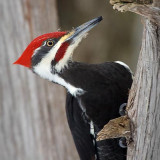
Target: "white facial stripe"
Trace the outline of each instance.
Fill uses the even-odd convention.
[[[80,42],[81,42],[82,38],[85,38],[87,35],[87,33],[82,35],[80,33],[80,35],[76,37],[76,39],[73,43],[69,45],[63,58],[55,65],[55,70],[56,68],[57,72],[60,72],[64,67],[68,65],[67,61],[71,59],[72,57],[73,52],[76,47],[77,47]],[[64,36],[57,42],[55,46],[52,47],[52,48],[41,61],[38,65],[41,65],[45,67],[46,65],[46,69],[47,67],[48,69],[51,64],[52,60],[54,60],[59,48],[60,48],[64,41],[75,32],[70,32],[70,33]],[[42,46],[38,48],[37,48],[34,53],[33,56],[40,50]],[[43,45],[44,45],[47,43],[45,42]]]
[[[43,45],[44,47],[46,45],[47,41],[45,41]]]
[[[54,61],[57,52],[60,47],[64,41],[65,41],[68,36],[63,36],[55,45],[46,55],[46,56],[42,58],[42,59],[37,65],[33,67],[34,72],[41,76],[41,77],[49,80],[59,84],[63,86],[74,96],[80,95],[84,93],[83,89],[79,88],[77,88],[68,83],[63,79],[56,74],[53,74],[51,70],[51,63],[53,59]],[[86,35],[80,36],[79,37],[76,41],[69,45],[63,58],[54,66],[57,71],[57,72],[62,70],[68,63],[68,60],[71,59],[74,49],[77,47],[80,42],[87,34]],[[37,52],[41,47],[34,51]]]
[[[69,45],[63,58],[59,61],[55,67],[58,72],[62,70],[67,64],[67,61],[72,58],[73,53],[74,49],[78,46],[82,39],[83,38],[84,38],[88,35],[86,34],[82,36],[79,36],[76,41],[72,44]]]
[[[56,42],[56,45],[53,47],[52,48],[46,56],[44,57],[45,61],[50,62],[51,65],[51,61],[54,60],[56,54],[62,43],[61,42],[60,40],[57,44]]]
[[[78,95],[80,95],[84,93],[83,89],[74,87],[74,86],[68,83],[63,79],[56,74],[52,74],[50,71],[50,67],[51,66],[47,66],[49,67],[48,69],[47,67],[45,64],[44,66],[41,64],[42,65],[38,64],[38,65],[34,67],[34,71],[43,78],[45,79],[49,79],[47,80],[52,81],[61,85],[65,87],[72,95],[76,97]]]
[[[37,52],[42,48],[40,47],[36,49],[33,54],[32,57],[37,54]]]
[[[53,47],[52,48],[47,54],[46,52],[46,56],[44,56],[40,62],[35,66],[34,67],[34,68],[38,68],[42,70],[43,73],[44,71],[48,73],[45,74],[51,73],[51,65],[52,59],[53,61],[58,50],[61,45],[61,42],[59,42]],[[38,50],[40,50],[41,47],[40,46],[37,50],[36,48],[34,55],[36,54]],[[39,69],[38,71],[40,72]],[[43,78],[45,78],[44,76]]]
[[[44,66],[46,65],[48,68],[48,65],[50,65],[52,61],[52,59],[53,61],[55,57],[58,50],[64,41],[68,38],[69,34],[64,36],[54,45],[56,46],[53,46],[46,56],[41,60],[40,64]],[[36,49],[33,55],[34,55],[42,48],[40,47]],[[46,43],[45,41],[44,46]]]

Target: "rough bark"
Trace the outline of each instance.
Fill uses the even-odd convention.
[[[0,55],[0,159],[4,160],[73,160],[78,159],[66,120],[64,105],[65,105],[65,92],[63,88],[41,79],[22,66],[13,66],[12,64],[21,54],[30,41],[35,37],[41,34],[57,30],[58,25],[57,18],[56,5],[55,0],[10,0],[5,0],[0,2],[0,47],[1,52]]]
[[[159,160],[160,154],[160,96],[160,37],[159,39],[160,33],[160,27],[153,23],[149,20],[145,20],[145,26],[143,36],[142,48],[141,51],[137,67],[137,70],[132,88],[130,92],[129,103],[128,102],[129,109],[128,114],[132,121],[134,126],[133,125],[134,130],[132,131],[133,137],[134,142],[129,145],[128,150],[128,160],[138,160],[136,159],[145,160]]]
[[[133,141],[128,147],[128,160],[159,160],[160,154],[160,94],[160,25],[159,21],[160,11],[160,4],[159,0],[155,0],[152,5],[148,6],[139,5],[135,4],[125,4],[120,2],[113,7],[121,11],[131,11],[139,14],[145,16],[146,19],[143,21],[144,25],[144,30],[142,42],[142,46],[137,66],[137,70],[134,79],[132,87],[130,93],[128,103],[128,115],[132,122],[132,135]],[[147,10],[143,9],[147,6]]]
[[[97,135],[97,139],[95,140],[99,141],[107,139],[116,138],[122,137],[126,137],[126,138],[129,143],[131,133],[130,132],[131,128],[130,130],[130,122],[131,124],[130,120],[126,114],[125,116],[123,116],[110,120]]]
[[[110,2],[113,6],[114,4],[113,8],[118,10],[122,12],[127,11],[133,12],[141,15],[145,17],[158,25],[160,25],[160,9],[158,8],[156,3],[154,3],[151,5],[143,5],[140,3],[136,4],[138,3],[133,3],[129,2],[127,3],[128,0],[125,0],[125,2],[122,0],[110,0]]]

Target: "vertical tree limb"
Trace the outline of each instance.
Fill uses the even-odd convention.
[[[160,27],[155,25],[156,24],[146,19],[143,37],[142,47],[137,67],[137,71],[135,76],[133,85],[130,93],[128,104],[128,114],[132,121],[134,125],[135,130],[133,131],[133,135],[134,143],[129,146],[128,151],[128,160],[138,160],[136,159],[145,160],[159,160],[160,154],[160,96],[160,41],[159,37],[160,33]],[[134,102],[131,100],[134,99]]]
[[[150,1],[145,0],[141,4],[142,0],[138,5],[138,0],[132,4],[133,0],[110,0],[111,4],[112,4],[114,9],[121,11],[129,11],[134,12],[141,15],[145,17],[144,22],[144,29],[142,43],[141,51],[140,53],[136,72],[130,92],[128,102],[127,109],[127,113],[131,121],[131,134],[133,142],[129,144],[128,149],[127,160],[159,160],[160,156],[160,0],[154,0],[152,5],[144,5]],[[119,131],[119,120],[123,118],[121,117],[110,121],[99,134],[98,140],[111,137],[121,137],[122,135]],[[108,131],[109,126],[113,129]],[[114,126],[118,126],[114,128],[112,122],[114,122]],[[124,131],[122,136],[126,136]]]
[[[128,115],[131,120],[133,125],[132,130],[133,141],[128,147],[128,153],[127,160],[159,160],[160,154],[160,94],[160,2],[157,0],[153,1],[153,4],[148,6],[137,4],[126,3],[126,4],[120,2],[113,3],[114,0],[112,0],[112,4],[115,5],[114,8],[123,11],[131,11],[139,14],[145,17],[144,24],[144,30],[142,42],[142,46],[137,66],[137,70],[134,79],[132,87],[130,93],[128,103]]]

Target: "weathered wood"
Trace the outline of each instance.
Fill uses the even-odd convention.
[[[133,85],[130,93],[129,100],[129,108],[128,114],[132,121],[134,125],[133,136],[134,143],[130,143],[128,150],[128,160],[138,160],[136,159],[145,160],[159,160],[160,154],[160,96],[160,37],[159,39],[160,33],[160,28],[153,23],[146,19],[143,37],[142,47],[137,67],[137,71],[135,76]]]
[[[160,24],[159,20],[160,14],[160,4],[159,0],[154,0],[152,6],[146,6],[134,4],[134,7],[129,4],[116,4],[116,9],[121,10],[128,11],[132,11],[141,15],[145,15],[146,19],[144,21],[144,30],[141,50],[137,66],[137,69],[129,97],[127,111],[128,109],[128,115],[132,122],[132,137],[134,141],[128,147],[128,153],[127,160],[159,160],[160,156],[160,96]],[[147,12],[145,9],[147,7]]]
[[[144,4],[150,4],[154,1],[152,0],[110,0],[110,2],[112,5],[116,3],[131,3]]]
[[[61,87],[39,78],[26,68],[20,66],[12,65],[12,64],[21,54],[30,41],[35,37],[41,34],[57,30],[58,24],[55,0],[5,0],[0,2],[0,47],[1,52],[0,55],[0,159],[3,160],[74,160],[78,159],[77,153],[74,146],[66,120],[65,109],[65,90]]]
[[[130,139],[131,136],[130,129],[131,131],[130,126],[130,118],[129,120],[128,116],[123,116],[116,118],[109,121],[97,135],[97,139],[95,140],[99,141],[107,139],[114,138],[126,137],[128,142],[129,138]]]
[[[154,2],[155,3],[150,3],[151,4],[149,5],[142,5],[142,3],[131,3],[130,0],[125,0],[125,4],[123,0],[110,0],[110,2],[113,6],[113,8],[118,10],[119,11],[123,12],[128,11],[133,12],[137,14],[141,14],[140,15],[145,17],[146,18],[147,18],[157,24],[160,25],[160,8],[156,7],[154,7],[160,3]],[[146,4],[148,4],[149,2],[150,1],[146,1]]]
[[[157,24],[160,25],[160,9],[152,6],[146,6],[148,5],[144,6],[141,5],[137,6],[132,8],[131,7],[129,11],[139,14],[147,18]]]

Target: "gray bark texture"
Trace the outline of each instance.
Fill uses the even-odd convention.
[[[137,66],[137,70],[135,75],[133,84],[130,93],[128,104],[128,114],[132,122],[132,130],[133,142],[129,145],[128,150],[128,156],[127,160],[160,160],[160,27],[159,23],[154,17],[160,12],[160,4],[159,0],[153,3],[148,10],[148,15],[145,9],[143,13],[143,7],[139,10],[139,14],[144,15],[146,18],[143,23],[144,23],[144,30],[141,50]],[[157,14],[150,14],[154,10]],[[140,8],[140,6],[137,7]]]
[[[66,121],[65,108],[65,92],[63,88],[47,81],[41,79],[25,68],[21,66],[11,65],[22,53],[32,39],[41,34],[57,30],[58,26],[57,13],[55,0],[1,0],[0,3],[0,58],[0,160],[74,160],[78,159],[77,153],[73,144],[73,141]]]

